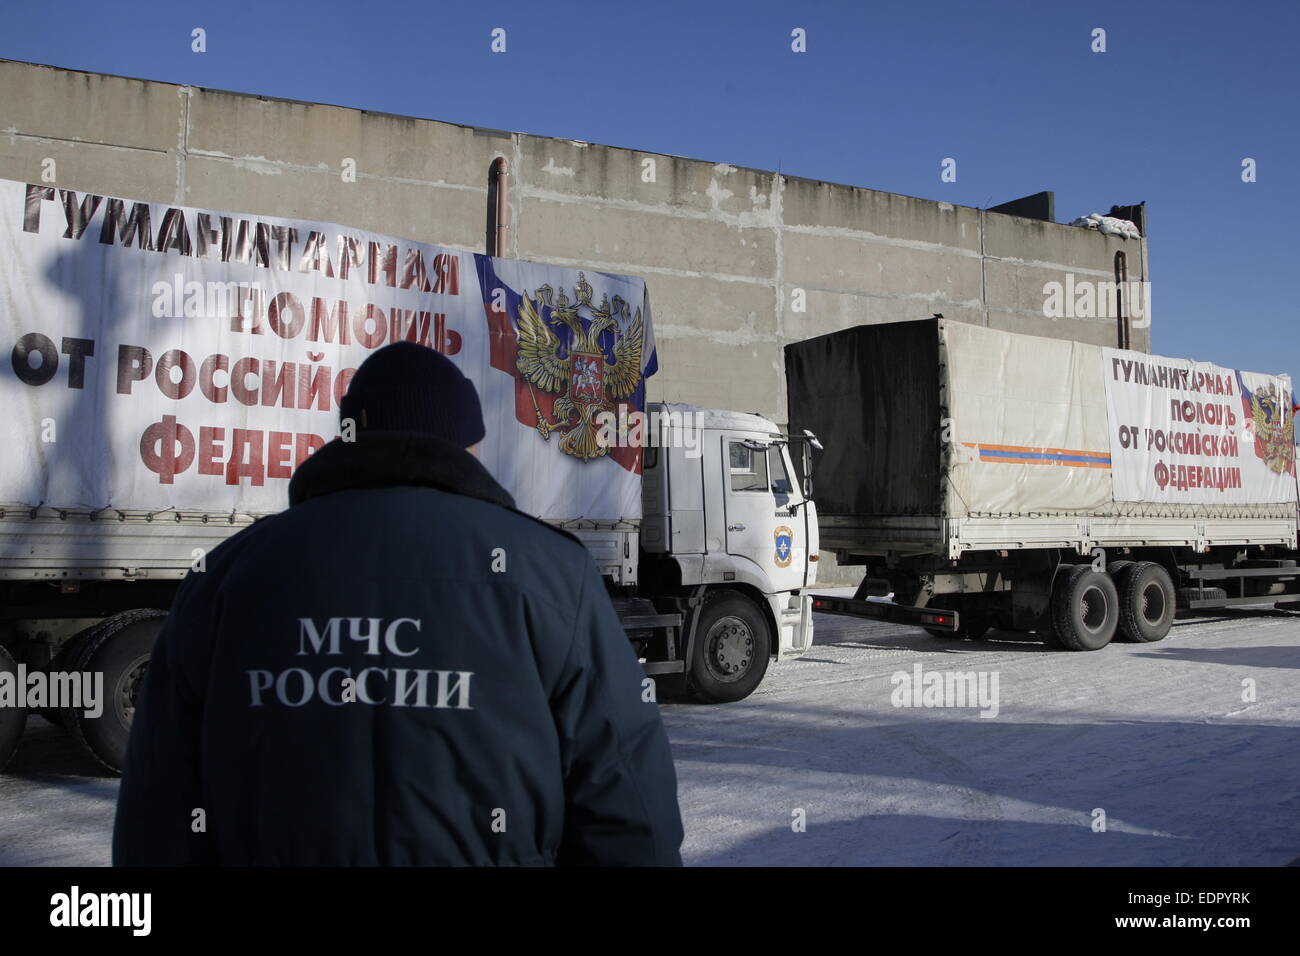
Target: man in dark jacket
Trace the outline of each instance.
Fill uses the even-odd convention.
[[[117,865],[679,864],[682,833],[674,768],[660,716],[590,556],[577,540],[513,509],[513,501],[469,451],[485,435],[477,393],[451,360],[423,346],[403,342],[379,350],[358,368],[341,406],[342,418],[356,423],[355,441],[334,440],[300,465],[290,484],[290,508],[239,533],[208,555],[206,571],[187,576],[155,647],[135,715],[118,805],[112,853]]]

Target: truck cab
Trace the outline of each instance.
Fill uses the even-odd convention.
[[[632,614],[630,601],[648,602],[659,612],[680,614],[681,624],[674,634],[629,633],[650,676],[683,676],[690,695],[710,703],[740,700],[760,684],[769,662],[803,654],[812,644],[812,604],[806,590],[815,583],[818,551],[817,514],[807,486],[798,479],[792,454],[803,455],[807,440],[787,436],[771,421],[756,415],[677,404],[652,403],[647,407],[641,527],[624,529],[622,541],[596,529],[573,529],[584,539],[613,588],[616,606],[645,622],[648,616]],[[632,544],[639,532],[639,549]]]

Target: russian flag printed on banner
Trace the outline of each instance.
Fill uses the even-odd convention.
[[[645,410],[646,379],[658,370],[648,296],[640,278],[475,255],[489,337],[491,368],[514,379],[514,417],[533,434],[517,436],[519,441],[552,442],[555,452],[589,466],[606,457],[633,474],[641,474],[643,450],[639,445],[606,443],[599,440],[600,422],[612,414],[621,418]]]

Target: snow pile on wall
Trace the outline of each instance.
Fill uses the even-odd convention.
[[[1118,235],[1124,238],[1140,238],[1140,233],[1136,225],[1131,221],[1103,215],[1099,213],[1093,213],[1087,216],[1075,219],[1068,225],[1096,229],[1106,235]]]

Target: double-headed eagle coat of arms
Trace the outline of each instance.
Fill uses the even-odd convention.
[[[593,289],[580,272],[572,303],[562,287],[557,291],[544,284],[531,295],[525,290],[518,311],[518,373],[528,384],[535,412],[538,432],[547,440],[552,432],[560,433],[559,448],[585,462],[608,454],[598,416],[634,394],[642,381],[643,321],[640,307],[630,316],[630,305],[619,296],[603,296],[599,308],[593,304]],[[553,403],[553,421],[542,412],[534,388],[558,396]]]
[[[1295,474],[1296,452],[1294,441],[1295,414],[1289,414],[1290,396],[1284,392],[1280,393],[1272,383],[1251,392],[1237,373],[1244,410],[1247,416],[1246,425],[1247,434],[1253,436],[1256,454],[1271,471],[1280,474]]]

